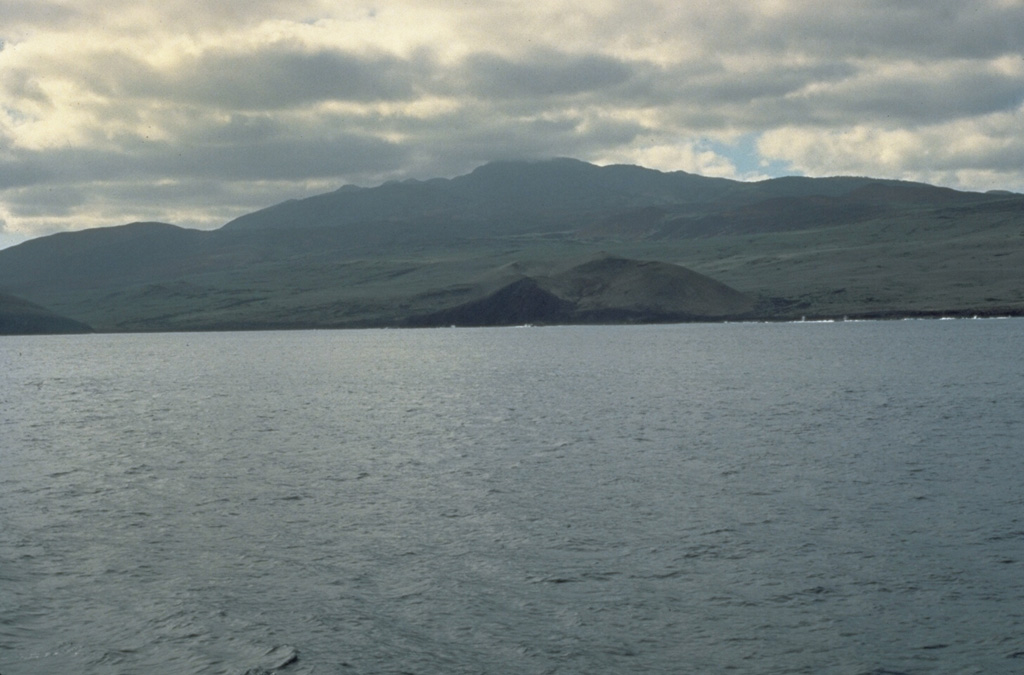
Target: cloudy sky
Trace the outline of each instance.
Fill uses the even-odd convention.
[[[56,231],[155,219],[204,229],[284,199],[325,192],[346,183],[372,185],[391,178],[454,176],[496,158],[570,156],[598,163],[627,163],[749,180],[785,174],[823,175],[852,174],[920,180],[964,189],[1024,191],[1024,0],[586,0],[216,0],[0,0],[0,246]]]

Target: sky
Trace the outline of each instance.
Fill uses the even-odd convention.
[[[600,164],[625,163],[747,180],[786,175],[861,175],[922,181],[967,190],[1024,190],[1024,0],[587,0],[332,0],[0,0],[0,248],[53,232],[152,220],[208,229],[270,204],[333,190],[344,184],[375,185],[387,180],[459,175],[491,160],[567,156]]]

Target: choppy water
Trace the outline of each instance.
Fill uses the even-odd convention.
[[[1007,673],[1024,671],[1024,320],[978,321],[86,336],[0,339],[0,674],[66,673],[718,673]]]

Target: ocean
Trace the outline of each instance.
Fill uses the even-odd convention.
[[[105,335],[0,338],[0,674],[72,673],[331,674],[432,673],[1018,673],[1024,664],[1024,319]]]

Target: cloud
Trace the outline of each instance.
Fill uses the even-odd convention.
[[[296,45],[282,44],[250,51],[216,49],[189,56],[165,71],[137,66],[132,73],[122,78],[125,85],[118,93],[137,99],[160,99],[227,110],[267,110],[293,108],[321,101],[370,101],[411,99],[415,92],[415,82],[423,75],[415,62],[385,54],[359,54],[329,49],[305,50]]]
[[[1024,105],[1017,110],[909,128],[860,125],[838,130],[825,128],[795,127],[780,128],[764,133],[757,144],[764,158],[784,162],[800,173],[815,176],[842,174],[869,175],[898,175],[903,178],[976,189],[999,189],[1012,186],[1019,190],[1021,186],[1020,167],[1024,165],[1024,137],[1018,131],[1024,127]]]
[[[741,175],[733,161],[726,156],[698,142],[680,142],[645,147],[622,154],[611,154],[597,159],[597,163],[604,165],[610,164],[637,163],[645,167],[667,171],[684,171],[701,175],[737,179],[751,179],[756,177]]]
[[[842,80],[811,85],[793,96],[825,124],[857,124],[864,119],[883,120],[889,125],[897,123],[917,125],[986,114],[992,111],[1012,109],[1024,99],[1024,73],[1016,69],[1001,69],[998,65],[961,60],[949,60],[936,63],[898,62],[864,69]]]
[[[7,210],[10,215],[18,218],[61,217],[72,213],[86,201],[84,194],[78,189],[61,189],[51,186],[39,185],[10,191],[7,196]]]
[[[1019,2],[982,2],[965,3],[954,0],[864,0],[859,2],[829,5],[804,0],[797,2],[773,3],[786,9],[768,18],[760,33],[784,36],[789,47],[816,54],[840,53],[854,58],[887,60],[900,59],[944,60],[950,58],[986,59],[1018,51],[1020,47],[1021,27],[1024,23],[1024,5]],[[748,36],[762,43],[761,36]]]
[[[762,177],[758,168],[813,174],[853,173],[933,181],[960,188],[1024,190],[1021,135],[1024,94],[1024,1],[872,0],[826,5],[808,0],[681,3],[664,0],[619,0],[471,3],[448,0],[397,0],[384,4],[302,0],[226,0],[215,3],[158,3],[153,0],[0,0],[0,212],[10,233],[122,223],[139,217],[212,227],[248,210],[347,183],[370,184],[392,178],[455,175],[494,158],[572,156],[596,162],[625,162],[739,178]]]
[[[465,92],[486,99],[525,98],[532,100],[600,92],[611,89],[628,81],[632,74],[631,66],[616,59],[596,54],[574,55],[551,50],[538,54],[533,54],[520,61],[492,54],[482,53],[473,54],[463,60],[461,68]]]

